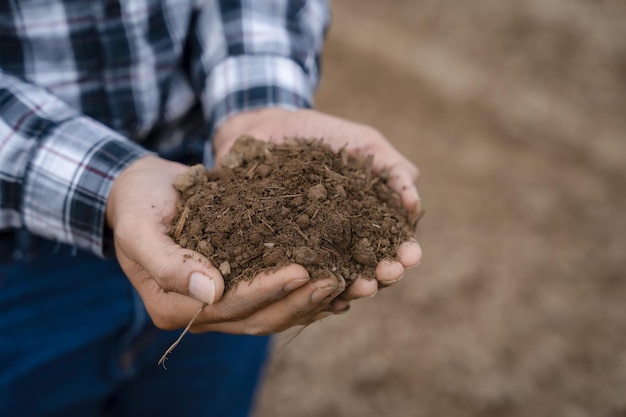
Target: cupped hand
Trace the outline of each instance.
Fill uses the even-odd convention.
[[[214,138],[214,150],[216,158],[220,158],[227,153],[239,136],[246,134],[270,142],[279,142],[289,137],[313,138],[321,139],[336,151],[343,149],[354,154],[373,155],[373,171],[378,172],[386,172],[389,179],[388,184],[400,195],[403,206],[409,215],[416,216],[421,210],[417,187],[419,172],[416,166],[395,149],[385,137],[373,128],[312,110],[263,109],[239,114],[227,120],[218,130]],[[376,269],[376,280],[358,279],[331,304],[334,312],[348,310],[350,300],[374,296],[380,287],[386,287],[400,280],[406,269],[419,264],[422,253],[419,244],[413,239],[399,245],[397,259],[381,260]]]
[[[345,288],[345,284],[332,275],[320,280],[310,281],[307,271],[300,265],[292,265],[270,272],[261,273],[249,283],[243,283],[224,294],[224,282],[220,273],[207,258],[196,252],[181,248],[166,233],[176,213],[178,195],[172,186],[175,177],[186,170],[187,166],[148,155],[132,163],[115,180],[108,199],[106,214],[108,224],[113,230],[116,255],[123,270],[140,295],[151,318],[157,327],[167,329],[183,328],[204,304],[201,314],[195,320],[191,331],[218,331],[240,334],[267,334],[281,331],[295,325],[305,324],[332,308],[331,303]]]

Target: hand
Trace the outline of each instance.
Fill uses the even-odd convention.
[[[178,195],[172,186],[175,177],[186,170],[188,166],[149,156],[135,161],[116,178],[109,196],[106,213],[108,225],[113,229],[116,255],[123,270],[140,295],[149,314],[156,326],[165,330],[185,327],[201,306],[207,304],[195,321],[191,331],[220,331],[229,333],[266,334],[282,331],[292,326],[309,323],[321,313],[329,310],[333,299],[344,290],[346,285],[333,276],[310,283],[308,272],[300,265],[291,265],[271,273],[261,273],[248,285],[239,285],[224,295],[224,282],[221,275],[208,259],[196,252],[181,248],[166,233],[176,213]]]
[[[237,138],[243,134],[247,134],[261,140],[278,143],[288,137],[321,138],[336,152],[345,147],[347,151],[355,154],[374,155],[373,170],[377,172],[387,171],[389,175],[389,185],[399,193],[403,205],[409,214],[417,214],[420,210],[420,202],[416,186],[419,174],[417,167],[402,155],[378,132],[370,127],[331,116],[312,110],[263,109],[239,114],[226,121],[218,130],[214,139],[214,150],[217,159],[227,153]],[[396,282],[403,276],[405,269],[417,265],[421,258],[421,248],[416,241],[412,240],[399,245],[397,260],[383,260],[376,268],[377,281],[360,278],[355,281],[352,286],[333,302],[333,311],[342,311],[349,308],[349,300],[374,296],[380,286],[389,286]]]

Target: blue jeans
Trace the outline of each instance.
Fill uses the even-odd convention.
[[[104,260],[63,245],[35,238],[36,244],[30,244],[18,261],[0,261],[0,416],[188,416],[244,417],[248,415],[254,403],[254,394],[268,354],[270,338],[265,337],[239,336],[216,333],[186,335],[179,346],[170,354],[166,370],[156,362],[180,332],[163,332],[153,326],[137,294],[114,260]]]

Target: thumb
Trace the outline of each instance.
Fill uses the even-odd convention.
[[[212,265],[211,261],[199,253],[194,251],[182,248],[161,230],[148,227],[136,227],[131,239],[116,238],[116,247],[120,239],[119,251],[147,273],[158,285],[162,290],[189,296],[199,301],[210,305],[220,300],[224,291],[224,281],[220,272]],[[136,231],[140,231],[138,237]]]

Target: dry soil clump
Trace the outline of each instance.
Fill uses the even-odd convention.
[[[398,194],[387,185],[385,176],[372,173],[372,157],[353,156],[344,151],[334,152],[320,140],[290,139],[280,144],[265,143],[250,137],[241,137],[221,161],[219,169],[207,170],[201,165],[191,166],[187,172],[176,179],[174,187],[180,194],[179,211],[168,234],[182,247],[194,250],[206,256],[221,270],[228,289],[242,279],[250,279],[263,270],[294,263],[303,264],[314,280],[332,272],[343,277],[349,286],[358,275],[374,279],[376,263],[386,258],[395,258],[398,245],[414,236],[418,216],[409,217],[402,207]]]

